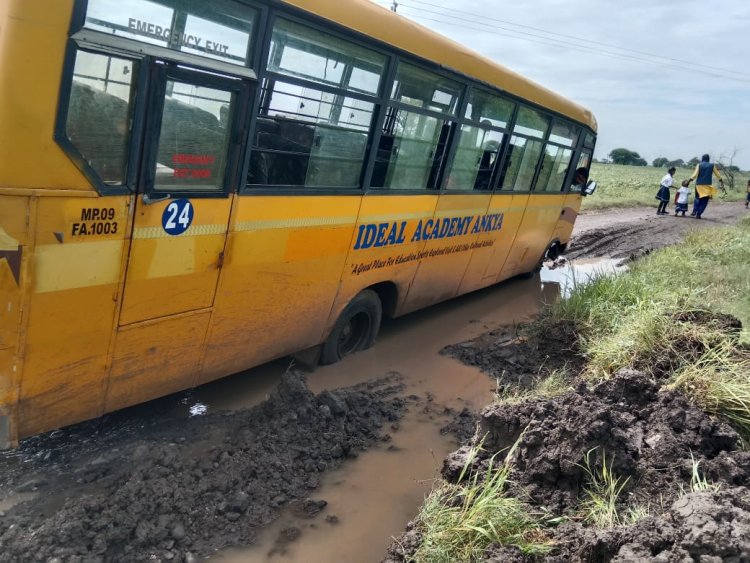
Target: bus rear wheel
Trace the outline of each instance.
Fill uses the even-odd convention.
[[[371,290],[364,290],[357,295],[346,307],[342,312],[329,336],[323,345],[320,362],[322,364],[331,364],[339,361],[350,354],[367,349],[373,344],[379,330],[382,317],[382,305],[377,293]]]

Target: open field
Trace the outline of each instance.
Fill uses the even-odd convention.
[[[589,176],[599,184],[596,193],[592,196],[584,199],[582,209],[592,209],[610,207],[626,207],[644,205],[652,205],[656,207],[655,195],[662,177],[666,173],[666,169],[649,166],[644,167],[594,163]],[[750,172],[735,173],[735,190],[730,190],[727,182],[727,193],[719,196],[719,201],[736,201],[745,199],[747,181],[750,177]],[[692,168],[679,168],[674,176],[675,184],[679,184],[682,180],[689,178],[693,171]]]

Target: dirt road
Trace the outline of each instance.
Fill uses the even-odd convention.
[[[636,258],[653,250],[677,243],[689,233],[693,231],[736,224],[742,217],[750,217],[742,202],[712,202],[701,220],[689,217],[677,217],[673,215],[657,216],[654,208],[609,209],[584,213],[579,216],[574,229],[574,236],[565,255],[569,259],[594,258],[599,257],[624,258]]]

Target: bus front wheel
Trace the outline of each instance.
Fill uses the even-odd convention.
[[[346,307],[342,312],[329,336],[323,345],[320,362],[322,364],[331,364],[339,361],[350,354],[367,349],[373,344],[378,333],[382,317],[382,305],[377,293],[371,290],[364,290],[357,295]]]

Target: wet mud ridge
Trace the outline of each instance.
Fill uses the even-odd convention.
[[[728,424],[695,406],[680,392],[668,387],[666,370],[653,377],[635,369],[624,369],[596,385],[578,377],[568,381],[567,390],[552,396],[518,396],[513,400],[503,400],[482,409],[472,441],[447,457],[441,473],[448,483],[468,482],[475,474],[485,479],[494,463],[507,462],[512,469],[505,494],[521,500],[529,513],[543,515],[540,533],[549,549],[544,555],[526,555],[517,547],[495,544],[486,549],[482,560],[496,562],[533,561],[562,562],[659,561],[750,561],[750,455],[741,436]],[[589,521],[590,492],[603,483],[606,472],[620,490],[612,504],[608,525]],[[393,543],[387,555],[387,562],[409,561],[422,543],[422,531],[418,519]],[[503,338],[486,347],[486,358],[479,360],[480,352],[468,356],[479,365],[508,357],[496,351],[508,343]],[[720,316],[728,332],[737,332],[737,319]],[[697,323],[714,320],[695,318]]]
[[[386,441],[411,399],[402,399],[403,384],[397,374],[356,386],[315,395],[307,389],[303,374],[289,372],[265,402],[247,411],[221,413],[155,426],[153,435],[144,440],[144,432],[113,431],[113,435],[75,441],[75,436],[86,436],[86,430],[72,428],[68,437],[51,436],[36,438],[11,455],[0,459],[6,489],[37,492],[37,497],[0,514],[0,561],[195,561],[224,547],[253,544],[257,530],[273,521],[285,505],[314,515],[325,507],[325,499],[313,498],[322,473],[380,441]],[[68,448],[47,449],[47,445],[67,440]]]
[[[736,224],[741,219],[747,216],[747,212],[741,203],[713,202],[701,221],[690,217],[656,216],[652,208],[618,209],[610,209],[605,212],[582,214],[577,220],[572,239],[565,254],[568,260],[588,259],[602,257],[630,260],[634,260],[648,254],[654,250],[679,243],[691,232],[702,229]]]
[[[496,381],[500,393],[503,389],[514,390],[525,390],[533,388],[538,382],[556,371],[563,370],[576,373],[582,366],[584,361],[578,353],[576,333],[571,325],[559,321],[554,327],[547,326],[543,335],[533,332],[533,324],[500,327],[472,340],[448,346],[441,350],[441,354],[453,357],[465,364],[477,367]]]

